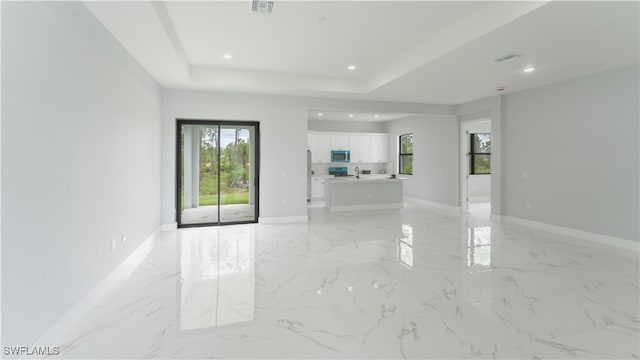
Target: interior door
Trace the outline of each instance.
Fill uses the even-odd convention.
[[[259,213],[258,204],[259,123],[255,122],[236,122],[177,120],[177,192],[176,202],[178,227],[200,226],[257,222]]]

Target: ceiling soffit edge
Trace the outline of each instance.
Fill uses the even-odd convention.
[[[358,94],[367,94],[421,67],[455,49],[549,2],[550,1],[527,1],[510,3],[508,7],[500,6],[493,6],[485,10],[480,14],[476,14],[463,23],[450,29],[429,43],[421,44],[412,56],[406,56],[392,68],[367,80],[358,80],[331,78],[322,76],[255,70],[229,69],[209,66],[195,66],[190,63],[166,7],[162,2],[151,1],[155,14],[162,25],[177,57],[183,63],[187,77],[186,81],[216,89],[247,90],[245,89],[281,91],[309,90],[327,92]]]

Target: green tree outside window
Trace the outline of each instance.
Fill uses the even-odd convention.
[[[412,175],[413,173],[412,167],[413,163],[413,134],[405,134],[399,136],[399,174]]]

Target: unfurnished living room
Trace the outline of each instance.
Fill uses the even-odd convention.
[[[239,0],[235,1],[1,1],[1,183],[1,357],[12,359],[258,358],[269,359],[365,358],[386,359],[640,359],[640,1],[333,1]]]

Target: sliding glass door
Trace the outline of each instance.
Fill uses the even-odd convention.
[[[257,222],[259,212],[258,205],[258,178],[259,124],[255,122],[237,122],[177,120],[177,222],[179,227],[245,223]]]

